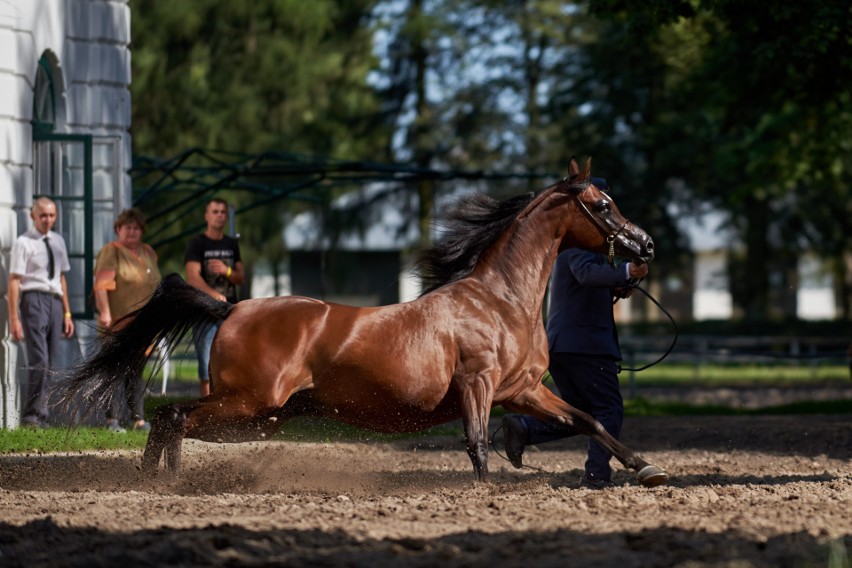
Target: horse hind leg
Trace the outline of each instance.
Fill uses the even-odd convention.
[[[624,465],[636,471],[636,479],[643,487],[654,487],[666,484],[669,478],[668,474],[662,469],[649,463],[633,452],[608,433],[600,422],[588,415],[571,407],[577,414],[574,423],[577,430],[588,435],[609,449],[612,454]]]
[[[183,436],[177,436],[168,443],[165,449],[165,465],[167,471],[175,475],[179,473],[181,466],[182,444],[183,440]]]
[[[173,404],[159,408],[150,422],[152,426],[143,456],[142,471],[152,476],[157,471],[161,457],[165,454],[165,470],[172,474],[178,474],[181,468],[182,442],[185,437],[212,442],[245,442],[271,439],[288,419],[301,414],[310,413],[311,407],[301,403],[290,404],[277,408],[267,408],[245,404],[245,400],[214,393],[213,397],[189,403]]]
[[[591,416],[573,407],[539,384],[537,388],[524,392],[522,396],[502,405],[510,411],[525,413],[547,421],[569,427],[578,433],[586,435],[594,439],[606,448],[627,468],[635,471],[638,483],[646,487],[654,487],[668,483],[669,476],[664,470],[644,460],[608,433],[600,423]]]
[[[267,407],[267,401],[250,399],[232,392],[219,391],[213,393],[211,397],[197,401],[192,407],[187,409],[184,415],[175,419],[180,421],[180,430],[182,434],[176,442],[184,438],[189,438],[218,443],[234,443],[269,440],[276,434],[287,419],[307,412],[298,405],[286,404],[280,407]],[[179,444],[172,443],[177,454]]]
[[[152,419],[151,424],[151,429],[142,459],[142,471],[149,475],[153,475],[157,472],[161,456],[165,453],[166,457],[165,462],[166,470],[176,475],[180,468],[182,441],[185,434],[185,425],[187,408],[180,404],[173,404],[159,408]]]

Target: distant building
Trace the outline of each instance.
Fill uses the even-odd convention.
[[[330,301],[360,305],[377,305],[410,300],[419,294],[419,283],[409,274],[408,253],[418,242],[416,229],[401,230],[405,219],[400,212],[408,205],[398,200],[384,203],[373,211],[372,217],[363,220],[364,230],[342,233],[335,244],[322,229],[316,213],[304,212],[287,221],[283,233],[290,257],[286,265],[279,267],[279,293],[311,296]],[[694,258],[691,275],[683,281],[679,279],[654,279],[647,284],[651,293],[661,300],[679,321],[732,319],[737,315],[730,289],[729,261],[741,247],[725,224],[724,214],[711,211],[697,218],[685,219],[681,227],[688,235]],[[802,319],[834,319],[837,313],[831,279],[822,269],[821,263],[811,255],[804,255],[795,269],[798,288],[792,292],[781,291],[795,307],[795,315]],[[645,318],[660,320],[666,318],[652,306],[642,306],[646,299],[639,296],[616,303],[616,320],[624,322],[635,322]],[[253,278],[252,297],[274,295],[270,268],[261,266]],[[344,208],[361,194],[354,192],[335,202],[335,207]],[[369,194],[375,187],[362,190]]]
[[[15,238],[30,226],[29,211],[35,196],[51,196],[57,203],[59,216],[55,229],[63,235],[69,250],[71,269],[67,276],[72,311],[76,320],[92,318],[91,291],[94,256],[101,246],[113,238],[114,214],[131,203],[131,184],[127,172],[131,164],[130,115],[130,11],[127,0],[0,0],[0,295],[4,296],[0,310],[0,385],[0,427],[11,428],[18,425],[21,381],[26,380],[24,348],[9,338],[6,297],[10,248]],[[80,352],[80,344],[90,340],[90,326],[77,325],[79,338],[65,343],[70,355]]]
[[[729,282],[728,265],[729,254],[733,243],[733,236],[724,228],[722,215],[717,213],[708,213],[700,218],[691,220],[684,224],[694,256],[693,267],[692,320],[721,320],[730,318],[735,314]]]
[[[692,320],[723,320],[738,316],[735,309],[731,293],[729,266],[731,256],[742,251],[743,246],[725,225],[725,216],[719,212],[710,212],[697,219],[688,220],[683,226],[688,235],[694,256],[693,272],[694,276]],[[806,253],[799,258],[795,265],[788,267],[779,262],[773,265],[769,283],[775,284],[771,294],[776,314],[785,317],[795,317],[805,320],[833,319],[839,317],[832,280],[824,265],[815,255]],[[793,273],[787,280],[795,284],[791,287],[783,285],[782,273],[789,269]]]
[[[419,293],[419,282],[410,273],[409,259],[406,252],[412,249],[419,239],[418,231],[412,227],[405,228],[403,213],[407,206],[405,195],[396,195],[375,208],[362,219],[363,229],[345,232],[333,243],[328,232],[323,230],[316,212],[310,211],[297,215],[285,223],[283,236],[289,255],[287,266],[279,268],[279,292],[283,295],[289,294],[319,298],[332,302],[363,306],[392,304],[416,298]],[[271,296],[273,288],[271,268],[263,265],[257,267],[252,280],[252,297]],[[376,184],[344,196],[335,202],[334,207],[344,209],[354,202],[381,190]]]
[[[824,263],[813,254],[807,254],[799,258],[797,269],[799,286],[796,291],[796,300],[797,318],[808,320],[833,319],[839,316],[833,280],[825,268]]]

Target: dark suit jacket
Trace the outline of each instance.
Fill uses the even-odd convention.
[[[567,249],[558,256],[551,275],[550,294],[550,304],[546,329],[550,351],[607,356],[621,361],[621,355],[613,315],[611,288],[629,285],[626,265],[613,268],[607,264],[604,256],[579,249]]]

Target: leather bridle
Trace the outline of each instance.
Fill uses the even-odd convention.
[[[614,260],[615,256],[615,241],[625,228],[629,221],[625,217],[625,221],[615,232],[611,232],[606,223],[593,214],[579,197],[592,183],[587,181],[580,184],[572,184],[570,187],[571,193],[575,198],[581,209],[592,221],[604,236],[608,245],[608,250],[607,261],[611,266],[615,266]],[[567,183],[568,179],[567,177],[561,181]]]

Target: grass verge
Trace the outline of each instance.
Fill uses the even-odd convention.
[[[102,428],[79,428],[73,429],[56,427],[38,430],[27,428],[20,428],[12,431],[0,430],[0,454],[20,453],[31,454],[101,450],[134,449],[143,447],[147,439],[147,432],[128,432],[124,434],[117,434],[109,432]]]
[[[807,401],[754,409],[739,408],[715,405],[693,405],[669,402],[651,402],[640,397],[633,399],[625,400],[625,415],[630,416],[734,416],[779,415],[808,415],[831,414],[852,414],[852,400],[816,401]]]
[[[700,365],[667,362],[634,374],[638,385],[677,386],[759,386],[801,384],[849,384],[850,379],[849,365],[820,363],[810,364],[731,364],[701,363]],[[197,366],[194,359],[177,359],[172,362],[170,381],[197,384]],[[630,371],[624,370],[619,377],[623,386],[629,383]],[[154,387],[159,386],[163,374],[159,373],[153,376]],[[638,361],[632,364],[625,362],[624,367],[637,366],[648,361]],[[152,369],[149,364],[143,376],[147,377],[151,375]]]
[[[15,430],[0,430],[0,454],[68,452],[88,450],[135,449],[143,448],[147,439],[147,433],[129,431],[124,434],[113,434],[102,428],[53,428],[42,430],[20,428]],[[820,401],[802,402],[757,409],[745,409],[711,405],[699,406],[676,403],[659,403],[637,398],[625,401],[625,413],[627,417],[704,416],[715,416],[852,414],[852,400]],[[463,437],[463,430],[459,422],[440,425],[421,432],[396,434],[383,434],[357,428],[329,420],[313,418],[299,418],[290,421],[273,439],[283,441],[326,443],[341,441],[381,443],[408,439],[414,440],[437,436]],[[162,397],[146,399],[146,413],[149,417],[155,407],[186,399]],[[495,408],[491,414],[497,418],[506,412],[501,408]]]

